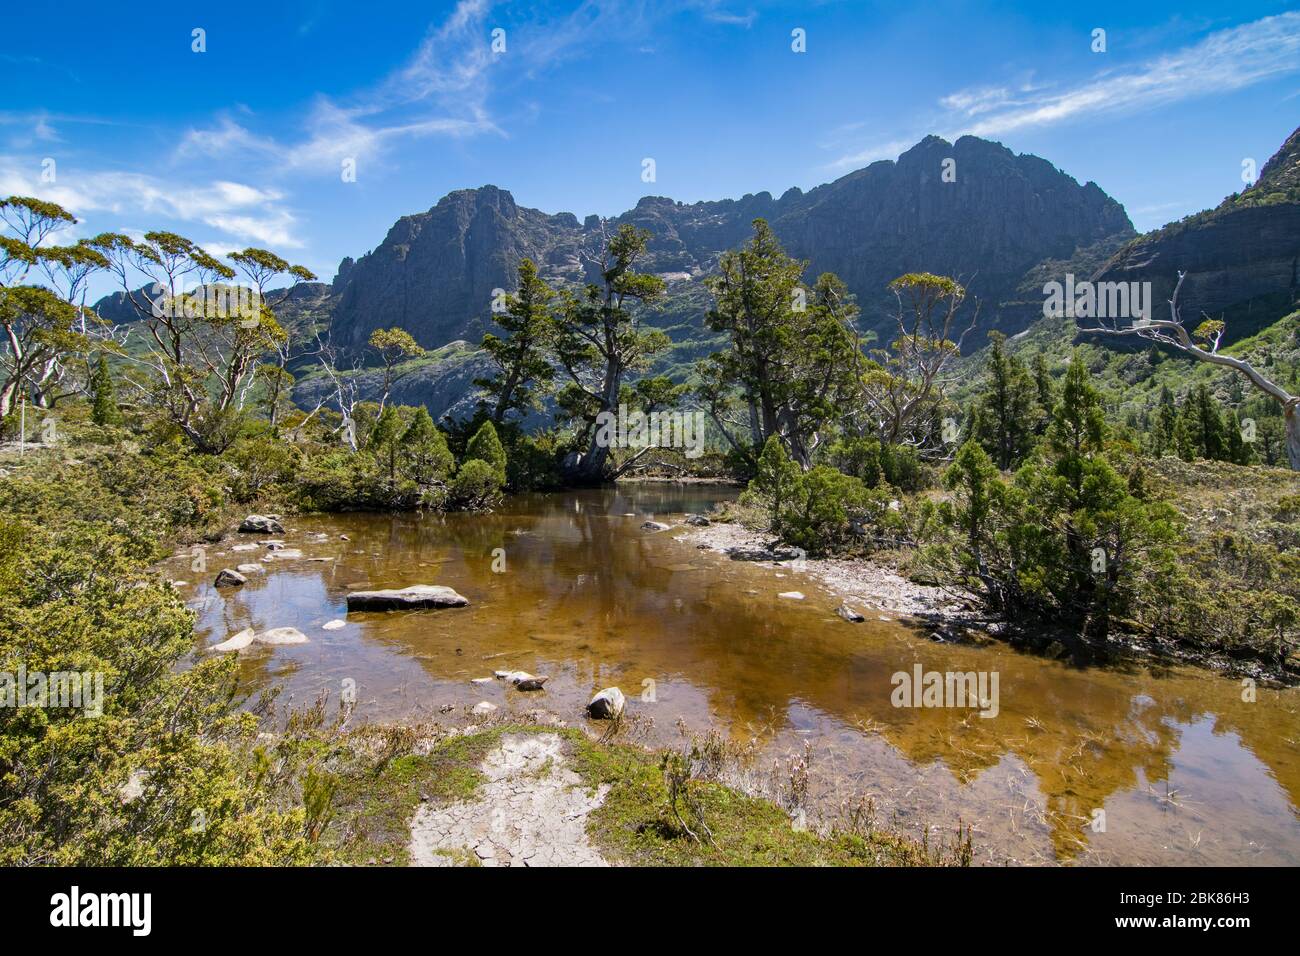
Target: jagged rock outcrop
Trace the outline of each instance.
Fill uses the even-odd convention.
[[[1097,281],[1150,281],[1156,309],[1165,308],[1180,271],[1188,272],[1179,300],[1184,321],[1193,328],[1203,314],[1227,321],[1226,343],[1251,335],[1300,306],[1300,132],[1296,130],[1263,168],[1257,182],[1245,192],[1228,197],[1218,206],[1139,237],[1121,248],[1093,278]]]
[[[766,217],[791,254],[810,260],[809,281],[822,271],[836,271],[860,298],[864,327],[887,332],[892,299],[885,284],[903,272],[925,270],[964,277],[984,303],[986,324],[996,325],[997,304],[1010,297],[1026,271],[1046,257],[1067,258],[1080,248],[1112,236],[1131,236],[1133,229],[1122,207],[1091,182],[1083,186],[1039,157],[1015,154],[998,144],[966,136],[951,144],[932,135],[893,161],[882,161],[807,192],[792,188],[776,200],[767,191],[736,199],[685,204],[665,197],[645,197],[607,227],[629,222],[652,232],[646,267],[686,286],[713,269],[720,254],[747,241],[753,218]],[[502,188],[487,186],[453,192],[427,212],[399,219],[380,246],[354,263],[345,259],[335,283],[334,326],[336,341],[358,349],[373,329],[401,324],[429,349],[458,338],[476,342],[486,328],[494,289],[513,290],[518,260],[530,256],[550,283],[576,283],[588,278],[578,251],[599,243],[600,219],[589,215],[581,224],[570,212],[551,215],[521,206]],[[703,315],[696,309],[673,309],[671,302],[659,311],[665,325],[687,324],[675,337],[700,329]],[[955,180],[943,181],[943,162],[954,160]]]

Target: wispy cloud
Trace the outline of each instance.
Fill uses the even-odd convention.
[[[1289,12],[1209,34],[1203,40],[1139,66],[1122,67],[1102,73],[1069,88],[1052,90],[990,86],[960,90],[940,99],[940,111],[929,129],[918,131],[918,135],[938,129],[947,140],[966,135],[988,137],[1106,115],[1150,110],[1196,97],[1242,89],[1267,79],[1300,70],[1300,13]],[[842,169],[897,155],[897,141],[870,145],[840,156],[829,167]],[[902,141],[904,148],[916,139]]]
[[[0,194],[33,196],[58,203],[80,217],[92,214],[111,214],[119,219],[147,221],[159,217],[177,221],[203,224],[239,241],[296,249],[305,245],[295,232],[295,216],[281,204],[282,193],[221,179],[198,186],[169,182],[147,174],[110,171],[86,172],[62,176],[63,182],[46,183],[27,171],[40,166],[36,160],[5,156],[0,158]]]

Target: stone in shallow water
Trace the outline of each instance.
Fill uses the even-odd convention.
[[[266,560],[284,561],[302,559],[303,553],[300,549],[283,549],[269,552],[266,556]]]
[[[857,623],[864,622],[866,617],[846,604],[841,604],[836,610],[836,614],[845,620],[850,622]]]
[[[778,595],[779,598],[793,600],[804,600],[805,596],[802,592],[796,591],[789,591],[787,592],[783,592]]]
[[[621,690],[617,687],[610,687],[599,691],[592,699],[587,706],[587,713],[592,717],[598,719],[612,719],[622,713],[625,705],[625,698]]]
[[[323,626],[323,630],[331,631],[341,629],[347,625],[345,621],[336,619],[325,623]]]
[[[237,565],[236,570],[242,574],[252,574],[264,571],[264,567],[258,563],[246,563]]]
[[[308,638],[301,631],[291,627],[281,627],[272,629],[259,633],[255,639],[257,643],[269,645],[291,645],[308,643]]]
[[[347,595],[348,610],[368,610],[375,611],[432,608],[465,607],[471,602],[448,586],[416,585],[408,588],[352,592]]]
[[[513,683],[519,691],[533,691],[542,690],[544,685],[550,678],[546,676],[530,676],[523,677]]]
[[[215,582],[215,586],[219,587],[236,586],[242,585],[246,583],[247,579],[242,573],[231,569],[224,569],[218,573]]]
[[[489,702],[484,701],[478,703],[471,709],[471,713],[477,716],[484,716],[493,712],[499,708]]]
[[[253,514],[246,517],[240,525],[238,529],[240,533],[284,533],[284,528],[279,521],[270,516]]]
[[[641,530],[649,532],[657,532],[667,530],[669,530],[670,526],[664,523],[655,521],[646,521],[641,526]]]
[[[226,640],[209,648],[210,652],[228,652],[241,650],[249,646],[255,638],[255,631],[251,628],[247,628],[230,637]]]

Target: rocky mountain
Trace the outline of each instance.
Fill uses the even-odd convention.
[[[647,268],[670,279],[670,302],[659,310],[664,324],[680,327],[677,340],[702,332],[702,311],[687,315],[688,290],[715,267],[719,254],[746,241],[754,218],[767,218],[792,255],[810,260],[809,280],[824,270],[838,273],[860,299],[864,327],[888,334],[891,299],[885,284],[901,273],[923,270],[960,276],[983,303],[982,327],[1004,326],[999,304],[1012,297],[1025,272],[1046,258],[1068,259],[1079,249],[1113,237],[1131,238],[1133,229],[1122,207],[1091,182],[1083,186],[1039,157],[1015,154],[998,144],[966,136],[951,144],[932,135],[893,161],[881,161],[805,193],[795,187],[777,198],[765,192],[730,200],[689,203],[647,196],[604,228],[630,222],[652,232]],[[479,336],[495,289],[512,290],[518,260],[530,256],[552,283],[578,283],[586,279],[579,249],[599,242],[601,219],[563,212],[552,215],[517,205],[510,193],[493,185],[450,193],[429,211],[400,218],[377,248],[355,261],[344,259],[333,285],[333,328],[336,341],[359,349],[373,329],[400,324],[428,348]]]
[[[1171,296],[1179,271],[1188,273],[1179,299],[1184,321],[1191,325],[1203,314],[1227,321],[1226,343],[1250,336],[1300,305],[1300,129],[1296,130],[1264,166],[1256,183],[1245,191],[1228,197],[1218,206],[1141,236],[1122,247],[1093,278],[1098,281],[1151,281],[1153,301],[1162,306]]]
[[[702,280],[717,267],[719,255],[748,241],[754,218],[766,218],[791,255],[809,260],[808,282],[825,270],[839,274],[859,299],[862,327],[887,342],[892,336],[894,301],[887,282],[909,271],[928,271],[960,277],[980,304],[980,328],[1019,332],[1042,316],[1041,274],[1066,269],[1089,275],[1135,233],[1124,209],[1093,183],[1081,184],[1040,157],[1014,153],[999,144],[968,136],[951,143],[931,135],[893,161],[880,161],[806,192],[793,187],[776,199],[768,192],[690,204],[650,195],[610,221],[563,212],[551,214],[519,205],[508,191],[491,185],[451,192],[429,210],[400,218],[376,248],[356,259],[344,258],[331,284],[304,283],[278,311],[283,324],[303,341],[327,326],[336,345],[359,355],[373,329],[396,326],[406,328],[427,350],[442,350],[404,383],[397,400],[425,402],[436,416],[471,400],[472,377],[463,366],[475,360],[473,348],[448,347],[450,343],[477,343],[491,326],[490,307],[496,289],[514,291],[518,261],[528,256],[553,285],[577,285],[589,279],[581,251],[599,247],[602,235],[627,222],[650,230],[649,256],[643,267],[666,278],[668,295],[648,312],[646,321],[665,330],[674,344],[655,370],[683,378],[691,362],[719,345],[703,324],[711,300]],[[305,359],[290,366],[301,379],[294,396],[303,404],[316,404],[322,384],[312,381],[312,363]],[[120,294],[100,300],[100,314],[114,321],[131,321],[135,315]],[[967,342],[973,348],[985,343],[982,333]]]

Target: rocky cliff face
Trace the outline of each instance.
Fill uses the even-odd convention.
[[[1127,244],[1093,277],[1099,281],[1151,281],[1154,302],[1163,307],[1171,295],[1180,270],[1188,273],[1179,299],[1184,322],[1194,328],[1202,314],[1227,321],[1226,343],[1253,334],[1300,304],[1300,130],[1296,131],[1263,168],[1256,184],[1239,195],[1229,196],[1221,205],[1142,236]]]
[[[791,254],[810,260],[809,279],[824,271],[837,272],[860,298],[864,327],[887,333],[892,302],[885,285],[903,272],[925,270],[963,277],[984,304],[984,327],[1000,325],[998,305],[1010,297],[1027,270],[1045,258],[1068,258],[1079,248],[1112,236],[1133,234],[1123,208],[1092,183],[1082,186],[1041,158],[1015,154],[997,144],[966,136],[952,144],[931,136],[893,162],[879,162],[805,194],[793,188],[776,200],[767,192],[732,200],[685,204],[661,197],[645,197],[611,224],[632,223],[652,232],[647,269],[671,276],[678,285],[700,279],[715,267],[719,254],[746,241],[754,218],[767,218]],[[581,223],[570,212],[551,215],[517,205],[509,193],[494,186],[452,193],[427,212],[399,219],[380,246],[354,263],[344,259],[334,284],[335,340],[359,349],[373,329],[400,324],[428,348],[456,338],[475,339],[496,289],[513,290],[518,260],[530,256],[551,283],[576,283],[586,279],[578,250],[599,243],[600,220],[592,215]],[[952,160],[953,182],[944,179],[944,160]]]

